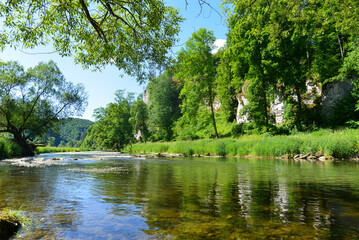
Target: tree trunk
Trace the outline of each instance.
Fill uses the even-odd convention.
[[[22,156],[34,156],[34,151],[36,147],[36,145],[32,143],[26,141],[26,137],[25,139],[21,134],[13,134],[14,136],[14,142],[18,144],[21,148],[22,152],[21,151]]]
[[[264,103],[263,105],[264,109],[263,109],[264,111],[265,123],[267,127],[269,122],[268,111],[267,96],[265,89],[263,92]]]
[[[297,126],[298,130],[302,130],[301,121],[302,123],[302,100],[299,87],[298,85],[295,85],[295,92],[297,97],[298,105],[298,110],[296,114],[296,118]]]
[[[214,110],[213,103],[212,90],[210,87],[209,92],[209,97],[211,112],[211,116],[214,129],[216,138],[218,139],[219,138],[216,125]]]

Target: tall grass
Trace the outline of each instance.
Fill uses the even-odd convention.
[[[19,145],[15,143],[2,138],[0,138],[0,159],[18,157],[20,157],[22,151]]]
[[[87,148],[76,148],[58,147],[37,147],[35,150],[35,152],[36,154],[43,153],[63,152],[78,152],[89,151],[93,151],[93,149]]]
[[[346,158],[356,156],[359,152],[359,130],[353,129],[347,129],[334,131],[325,129],[310,133],[299,133],[295,135],[283,136],[270,136],[246,135],[238,138],[214,139],[205,139],[189,141],[182,141],[158,143],[140,143],[132,145],[132,152],[139,153],[150,153],[157,152],[178,153],[187,156],[195,154],[203,155],[208,154],[222,156],[243,156],[248,155],[268,157],[276,157],[286,155],[306,154],[309,153],[315,154],[316,152],[321,151],[327,156],[331,156],[337,158]]]

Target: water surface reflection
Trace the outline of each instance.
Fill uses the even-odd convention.
[[[20,234],[16,239],[203,239],[265,239],[269,238],[334,239],[355,239],[359,237],[359,187],[358,164],[349,162],[341,163],[304,163],[276,160],[198,158],[194,159],[137,159],[114,153],[44,154],[33,158],[0,162],[0,208],[8,207],[25,211],[35,222],[31,230]]]

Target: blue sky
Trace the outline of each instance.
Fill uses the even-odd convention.
[[[138,94],[142,93],[146,86],[138,84],[134,78],[126,75],[121,76],[123,73],[113,66],[109,66],[100,72],[94,72],[88,69],[84,69],[79,65],[74,64],[73,58],[69,57],[61,57],[57,54],[38,54],[52,51],[52,46],[33,49],[23,49],[24,52],[31,53],[36,53],[35,55],[27,54],[21,51],[8,48],[0,54],[1,61],[9,61],[11,60],[18,61],[26,68],[32,67],[41,61],[45,62],[51,60],[55,61],[67,80],[76,83],[82,83],[85,87],[85,89],[89,96],[87,108],[82,117],[83,118],[93,120],[92,114],[95,108],[104,107],[114,100],[114,93],[119,89],[123,89],[129,92],[133,92]],[[180,9],[180,14],[186,18],[181,26],[181,31],[179,35],[180,40],[172,50],[174,54],[183,46],[192,33],[202,28],[213,31],[216,39],[226,39],[227,28],[225,24],[225,17],[221,17],[218,13],[203,5],[202,12],[197,1],[188,0],[188,5],[186,10],[186,0],[174,0],[174,6]],[[211,4],[220,14],[223,10],[219,8],[220,1],[214,0]]]

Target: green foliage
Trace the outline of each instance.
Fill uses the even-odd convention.
[[[211,119],[215,137],[218,138],[214,109],[215,91],[215,76],[216,72],[215,65],[215,59],[212,53],[213,45],[215,38],[212,31],[208,31],[205,29],[201,29],[192,34],[192,35],[186,43],[185,47],[180,50],[178,57],[178,61],[175,70],[175,77],[179,79],[183,85],[180,95],[182,100],[181,111],[183,115],[181,118],[179,127],[185,128],[189,125],[196,125],[196,123],[191,120],[196,117],[201,106],[205,106],[209,108],[211,112]]]
[[[243,83],[243,79],[232,72],[233,68],[231,64],[232,60],[230,55],[224,48],[220,48],[216,54],[216,59],[219,63],[217,69],[217,76],[216,80],[217,86],[217,95],[221,104],[221,109],[224,116],[228,122],[233,122],[236,118],[238,103],[237,97],[238,91],[241,87]]]
[[[95,124],[91,126],[88,130],[87,136],[81,146],[81,147],[98,149],[111,150],[119,150],[125,147],[125,145],[132,143],[134,140],[134,133],[131,123],[130,125],[131,111],[131,106],[133,102],[134,98],[133,93],[128,93],[126,97],[123,90],[118,90],[115,95],[116,95],[115,102],[113,103],[109,103],[106,108],[101,108],[95,109],[94,115],[96,119]],[[135,115],[132,121],[136,122]]]
[[[131,123],[133,131],[140,134],[141,135],[140,137],[142,141],[146,141],[149,137],[149,133],[147,125],[148,125],[148,109],[147,105],[143,102],[142,97],[141,95],[136,101],[131,104],[130,113],[131,118],[130,116],[129,122]]]
[[[179,31],[179,25],[182,20],[177,9],[167,6],[164,1],[159,0],[136,2],[112,1],[105,2],[90,0],[69,1],[53,0],[26,0],[24,1],[8,1],[0,3],[0,14],[3,26],[0,45],[2,49],[7,45],[29,48],[52,43],[55,50],[62,56],[74,56],[76,62],[87,68],[99,69],[108,64],[114,65],[118,68],[124,70],[126,74],[134,75],[143,80],[146,66],[150,68],[164,62],[167,58],[168,51],[176,41],[176,36]]]
[[[347,96],[342,99],[334,106],[333,105],[334,110],[334,114],[328,119],[326,119],[326,124],[328,124],[328,126],[343,126],[346,122],[359,120],[359,111],[356,111],[357,98],[355,98],[352,94],[348,94]]]
[[[170,141],[173,137],[173,132],[172,128],[175,121],[180,117],[179,98],[180,87],[177,81],[173,79],[173,75],[170,70],[165,72],[165,73],[151,80],[148,84],[148,92],[150,104],[150,109],[149,126],[151,130],[152,134],[152,139],[157,140],[163,140]]]
[[[50,146],[54,146],[55,144],[55,138],[54,137],[50,137],[47,142],[47,145]]]
[[[19,157],[22,155],[22,151],[21,147],[17,144],[8,140],[4,139],[5,138],[0,138],[0,159],[9,158]]]
[[[217,144],[216,143],[216,147],[215,151],[216,155],[221,156],[225,156],[227,153],[226,148],[226,144],[223,142],[221,142]]]
[[[358,66],[358,27],[353,25],[359,18],[358,12],[349,9],[357,9],[358,5],[357,1],[349,1],[345,3],[331,0],[319,1],[297,1],[293,0],[285,1],[247,0],[239,1],[225,0],[224,5],[228,4],[232,7],[227,8],[229,31],[225,50],[221,54],[218,70],[219,95],[228,114],[234,109],[230,107],[231,97],[235,94],[243,94],[249,102],[246,107],[246,111],[249,115],[250,119],[258,125],[269,125],[272,121],[269,112],[269,103],[274,100],[275,95],[280,95],[285,99],[287,109],[286,120],[291,127],[295,126],[299,131],[316,121],[316,116],[311,114],[304,102],[307,81],[313,83],[318,86],[335,78],[351,79],[355,86]],[[356,94],[358,88],[354,87],[353,93]]]
[[[89,120],[77,118],[64,118],[66,119],[61,119],[59,125],[55,127],[57,128],[51,130],[47,137],[47,138],[54,137],[55,137],[54,147],[55,146],[60,146],[60,143],[63,147],[69,143],[72,145],[81,144],[84,140],[86,136],[87,132],[87,130],[92,124],[93,126],[93,122]]]

